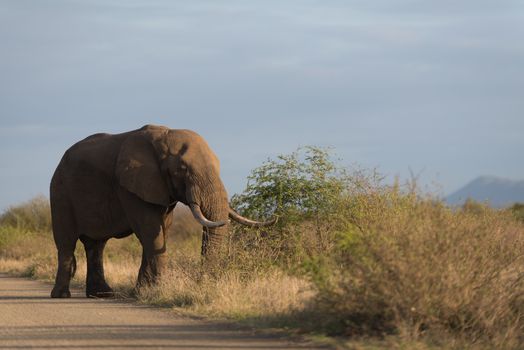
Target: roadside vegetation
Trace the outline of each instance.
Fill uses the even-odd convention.
[[[517,204],[508,209],[496,210],[482,203],[467,201],[462,208],[451,208],[434,195],[421,192],[414,183],[387,185],[376,171],[341,168],[326,150],[314,147],[307,147],[266,162],[251,172],[245,192],[233,197],[232,204],[244,215],[261,219],[277,215],[280,221],[272,227],[255,230],[233,225],[227,251],[213,270],[204,269],[200,257],[200,230],[185,208],[176,208],[176,228],[169,234],[169,269],[158,286],[142,289],[137,297],[140,302],[175,307],[182,311],[210,317],[227,318],[258,326],[283,327],[302,332],[339,337],[348,348],[363,349],[399,348],[406,349],[520,349],[524,347],[524,232],[523,205]],[[38,197],[31,201],[8,209],[0,218],[0,271],[52,281],[55,271],[55,250],[50,229],[49,205],[46,198]],[[141,249],[137,239],[110,240],[105,255],[107,281],[124,297],[131,295],[140,262]],[[73,283],[81,287],[85,279],[85,262],[83,249],[80,243],[77,248],[78,270]]]

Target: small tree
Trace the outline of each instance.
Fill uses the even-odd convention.
[[[308,258],[327,253],[334,241],[332,237],[342,220],[340,206],[347,188],[347,178],[345,170],[335,165],[327,149],[308,145],[288,155],[280,155],[274,160],[269,159],[259,167],[254,169],[248,179],[248,184],[243,193],[233,197],[232,205],[245,215],[257,218],[265,218],[276,214],[280,219],[275,226],[259,230],[257,235],[246,234],[247,229],[238,227],[233,238],[243,246],[234,254],[264,255],[259,261],[271,261],[289,266],[296,266]]]
[[[309,146],[298,149],[289,155],[279,155],[276,160],[269,159],[261,166],[254,169],[248,179],[248,185],[242,194],[234,196],[232,202],[235,207],[247,215],[255,217],[267,217],[273,215],[280,216],[280,226],[307,220],[315,220],[321,217],[325,220],[331,217],[335,212],[342,194],[345,189],[345,170],[338,167],[333,162],[327,149],[314,146]]]

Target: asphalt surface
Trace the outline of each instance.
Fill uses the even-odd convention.
[[[84,298],[83,291],[72,290],[72,299],[51,299],[49,295],[52,285],[22,278],[15,278],[0,274],[0,349],[182,349],[308,349],[321,348],[311,343],[291,340],[282,335],[256,332],[225,323],[210,322],[179,316],[165,309],[137,305],[129,301]]]

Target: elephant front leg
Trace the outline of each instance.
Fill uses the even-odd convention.
[[[151,254],[143,250],[142,260],[137,281],[137,289],[143,286],[148,286],[156,283],[160,277],[165,267],[166,263],[166,253],[156,254]]]
[[[166,263],[166,255],[165,236],[161,229],[156,235],[138,235],[143,247],[142,259],[137,282],[137,289],[143,286],[151,285],[156,283],[164,270]]]
[[[103,240],[97,241],[85,236],[81,236],[80,239],[84,245],[86,253],[87,263],[86,292],[86,297],[95,297],[102,298],[113,297],[114,293],[110,286],[107,283],[105,279],[103,263],[103,251],[107,241]]]

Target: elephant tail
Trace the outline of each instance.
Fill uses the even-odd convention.
[[[71,266],[71,277],[72,279],[75,275],[77,269],[77,265],[75,256],[73,254],[73,260]]]

